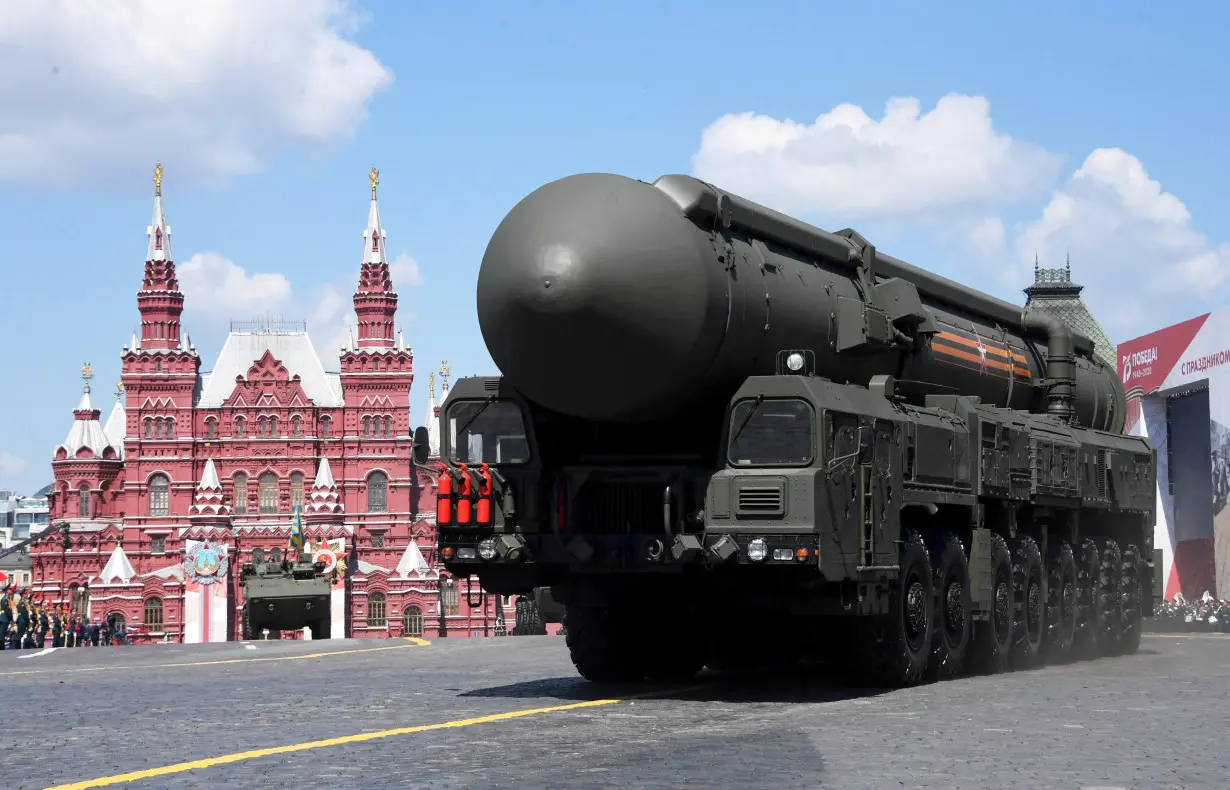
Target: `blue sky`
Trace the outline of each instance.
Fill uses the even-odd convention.
[[[349,21],[326,15],[331,0],[210,1],[160,9],[146,0],[102,4],[84,16],[65,16],[58,1],[0,0],[0,266],[4,283],[0,327],[5,387],[0,388],[0,487],[30,493],[50,480],[51,451],[69,429],[83,361],[93,362],[96,403],[109,411],[121,350],[139,320],[135,304],[152,207],[151,166],[161,158],[173,250],[184,275],[185,323],[208,368],[218,353],[228,321],[268,310],[307,321],[320,354],[332,364],[359,266],[371,164],[381,170],[381,209],[402,301],[399,322],[416,354],[415,421],[423,414],[427,373],[447,358],[455,375],[494,372],[475,320],[474,291],[479,261],[492,230],[519,198],[549,180],[581,171],[612,171],[648,180],[669,172],[693,173],[833,230],[853,224],[885,251],[1019,303],[1035,248],[1053,266],[1070,250],[1076,278],[1116,342],[1225,304],[1230,270],[1227,128],[1230,60],[1224,49],[1230,6],[1187,3],[1180,12],[1141,2],[994,4],[950,1],[924,12],[905,3],[703,2],[357,3]],[[887,127],[879,126],[891,99],[915,98],[921,122],[900,101]],[[844,103],[862,108],[837,111],[819,130],[805,128]],[[217,279],[227,273],[258,280],[238,288]]]

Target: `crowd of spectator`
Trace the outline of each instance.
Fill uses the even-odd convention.
[[[0,649],[9,650],[57,647],[81,647],[120,644],[126,641],[124,633],[115,629],[112,621],[91,620],[65,606],[55,606],[44,601],[41,596],[9,588],[0,595]]]
[[[1147,630],[1158,632],[1207,632],[1230,633],[1230,601],[1220,600],[1207,591],[1197,601],[1189,601],[1180,593],[1175,596],[1173,600],[1163,602],[1156,606],[1153,618],[1146,625]]]

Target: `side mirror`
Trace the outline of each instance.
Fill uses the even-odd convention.
[[[425,426],[420,426],[415,429],[413,440],[412,459],[416,465],[423,465],[427,462],[430,450],[430,441],[428,431]]]

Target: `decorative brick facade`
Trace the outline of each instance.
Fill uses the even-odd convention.
[[[142,330],[125,348],[117,399],[104,428],[90,390],[91,367],[83,367],[84,389],[68,438],[55,450],[51,521],[71,523],[69,550],[57,538],[38,543],[32,552],[33,592],[53,602],[75,605],[96,621],[113,614],[122,617],[137,641],[218,641],[239,638],[243,599],[237,573],[254,548],[287,550],[293,510],[301,508],[308,548],[335,568],[332,636],[466,636],[504,633],[504,612],[513,613],[513,603],[482,594],[476,580],[453,579],[435,562],[435,468],[417,469],[411,463],[410,392],[414,377],[413,354],[394,330],[396,304],[376,198],[377,172],[371,174],[372,197],[358,289],[354,296],[359,339],[349,341],[333,371],[326,370],[302,323],[234,323],[213,369],[207,372],[179,319],[184,303],[171,254],[171,229],[162,210],[161,167],[155,170],[156,195],[142,286],[137,295]]]

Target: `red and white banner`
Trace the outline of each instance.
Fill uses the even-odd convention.
[[[1154,545],[1163,550],[1165,598],[1171,599],[1181,591],[1186,599],[1197,599],[1207,591],[1220,598],[1230,598],[1230,436],[1230,308],[1186,320],[1118,345],[1118,371],[1128,396],[1127,433],[1148,436],[1158,450],[1158,501]],[[1207,392],[1179,399],[1173,396],[1206,386]],[[1203,430],[1207,419],[1207,445]]]

